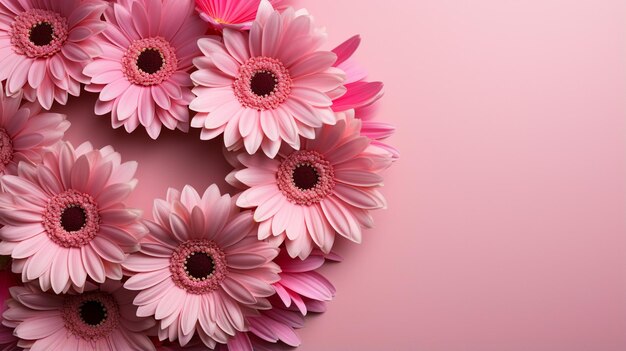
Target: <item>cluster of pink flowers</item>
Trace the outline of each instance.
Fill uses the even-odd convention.
[[[385,208],[382,173],[398,158],[398,151],[384,142],[394,131],[393,127],[376,119],[377,103],[382,95],[383,83],[367,81],[367,74],[352,58],[361,41],[357,35],[331,50],[325,50],[326,33],[316,26],[306,10],[295,10],[280,0],[0,0],[0,255],[6,259],[0,260],[0,350],[120,350],[272,350],[277,342],[295,347],[301,343],[295,330],[302,327],[308,312],[324,312],[336,289],[318,270],[328,261],[340,261],[333,249],[335,241],[343,238],[360,243],[364,229],[374,225],[370,210]],[[235,169],[225,179],[241,192],[234,196],[223,195],[215,185],[201,192],[190,186],[168,190],[165,199],[155,199],[151,220],[125,203],[137,184],[137,162],[127,162],[110,146],[97,149],[88,143],[75,146],[62,139],[70,125],[64,115],[45,111],[81,93],[81,83],[88,92],[99,93],[94,113],[111,117],[112,128],[124,127],[130,134],[140,126],[155,140],[164,128],[186,132],[190,127],[200,129],[200,139],[223,138],[225,156]]]

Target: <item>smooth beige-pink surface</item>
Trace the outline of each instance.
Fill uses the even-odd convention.
[[[346,261],[323,269],[339,290],[327,313],[309,318],[301,332],[303,351],[404,350],[421,351],[626,351],[626,2],[609,0],[386,0],[309,0],[302,1],[329,32],[332,45],[358,32],[364,40],[357,58],[369,69],[371,78],[387,83],[380,116],[398,126],[398,133],[392,140],[403,156],[386,175],[385,193],[390,208],[375,213],[376,228],[366,232],[362,246],[342,243],[338,248]],[[98,147],[111,143],[128,160],[138,160],[140,184],[129,202],[150,214],[152,198],[164,196],[168,185],[179,188],[188,183],[202,189],[215,181],[223,191],[233,191],[222,179],[229,169],[220,152],[220,141],[200,142],[196,131],[189,134],[167,132],[157,141],[151,141],[143,131],[132,134],[111,130],[108,117],[93,117],[94,95],[86,95],[54,110],[67,112],[73,125],[68,138],[75,142],[90,140]]]

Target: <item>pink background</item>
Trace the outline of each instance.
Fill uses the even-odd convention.
[[[391,141],[402,151],[402,158],[387,174],[388,210],[375,213],[376,228],[367,232],[362,246],[342,244],[339,248],[346,261],[324,269],[339,290],[327,313],[308,319],[300,350],[551,351],[626,351],[626,2],[606,0],[386,0],[309,0],[304,2],[320,24],[328,28],[332,45],[357,32],[365,39],[358,56],[373,78],[387,83],[381,116],[397,125],[398,133]],[[216,181],[224,191],[232,191],[222,179],[228,169],[219,152],[219,142],[199,142],[196,134],[167,133],[155,143],[142,132],[130,137],[123,132],[110,130],[108,118],[92,116],[93,94],[57,109],[71,114],[70,139],[76,142],[90,139],[97,147],[112,143],[127,160],[138,160],[140,184],[130,203],[149,212],[152,198],[164,196],[167,186],[182,187],[187,182],[201,189]]]

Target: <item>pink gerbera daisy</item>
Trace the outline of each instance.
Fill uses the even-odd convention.
[[[38,280],[43,291],[52,288],[56,293],[67,292],[71,287],[81,292],[88,277],[101,284],[107,278],[118,280],[122,278],[121,264],[127,253],[138,249],[138,236],[145,234],[145,229],[139,220],[141,211],[126,208],[123,203],[137,183],[133,177],[137,166],[135,162],[121,163],[120,155],[109,146],[99,150],[86,143],[75,149],[68,143],[64,143],[44,154],[42,164],[34,166],[23,162],[18,166],[17,176],[5,175],[0,181],[5,193],[0,194],[0,224],[4,225],[0,230],[0,254],[13,256],[12,270],[20,274],[24,282]]]
[[[12,299],[8,301],[8,309],[3,315],[6,320],[16,324],[15,335],[21,339],[17,345],[32,350],[59,350],[104,351],[155,350],[154,346],[144,332],[155,324],[153,319],[136,317],[136,308],[132,303],[136,293],[124,289],[121,282],[108,280],[96,288],[91,286],[82,294],[55,295],[43,292],[33,287],[11,287]]]
[[[258,315],[249,317],[247,320],[250,326],[250,332],[239,332],[224,345],[218,345],[215,351],[248,351],[275,350],[275,344],[281,342],[289,346],[294,347],[299,346],[301,342],[294,330],[304,327],[304,317],[298,312],[284,307],[279,300],[272,298],[272,309],[263,311]]]
[[[259,315],[247,317],[250,328],[249,332],[239,333],[229,340],[227,344],[217,350],[243,351],[264,350],[274,350],[273,345],[279,341],[293,347],[299,346],[301,342],[294,329],[302,328],[304,323],[303,316],[309,311],[320,312],[324,310],[324,303],[332,298],[335,292],[334,286],[315,270],[322,266],[326,258],[319,250],[314,251],[307,259],[292,258],[282,249],[279,255],[274,261],[281,267],[281,280],[274,285],[278,293],[269,299],[272,305],[272,309],[261,311]],[[338,257],[331,253],[332,258]]]
[[[225,28],[223,42],[214,38],[201,39],[198,44],[205,55],[194,60],[198,70],[191,75],[192,79],[198,86],[193,91],[197,96],[189,107],[199,113],[192,119],[191,127],[202,128],[201,139],[212,139],[223,133],[225,146],[230,150],[238,150],[245,146],[247,153],[254,154],[260,147],[269,158],[276,155],[283,140],[294,149],[300,149],[300,136],[311,139],[315,137],[315,128],[336,123],[336,118],[331,109],[332,99],[339,97],[345,90],[342,85],[345,75],[340,69],[333,67],[337,56],[333,52],[319,50],[326,36],[313,27],[311,17],[303,13],[296,13],[291,7],[282,13],[274,11],[267,0],[263,0],[249,33]]]
[[[177,340],[183,347],[197,334],[207,347],[215,347],[217,343],[226,343],[236,332],[247,330],[246,316],[271,307],[266,297],[273,295],[275,291],[271,284],[279,280],[279,267],[270,261],[279,253],[277,248],[263,241],[256,240],[257,226],[250,211],[241,212],[229,195],[221,196],[216,185],[212,185],[201,197],[191,186],[186,186],[182,192],[170,189],[166,200],[156,200],[154,206],[155,221],[145,221],[149,233],[142,242],[140,252],[129,256],[123,268],[136,273],[124,284],[128,289],[141,290],[134,303],[139,306],[138,314],[142,316],[154,316],[159,322],[159,339]]]
[[[394,147],[386,143],[385,139],[391,137],[395,131],[395,127],[388,123],[377,120],[376,116],[378,108],[378,103],[373,103],[373,104],[357,108],[354,111],[354,116],[362,121],[362,125],[361,134],[371,139],[372,139],[372,145],[378,147],[391,155],[394,161],[395,160],[399,159],[400,155],[399,151]]]
[[[37,101],[46,109],[50,109],[54,100],[61,104],[66,104],[69,95],[80,96],[80,83],[87,83],[88,79],[82,73],[83,67],[102,52],[93,37],[102,31],[107,25],[99,19],[107,6],[106,2],[98,0],[0,0],[0,81],[6,81],[5,87],[8,95],[15,95],[23,90],[28,101]]]
[[[335,294],[336,290],[330,281],[316,271],[319,268],[325,263],[326,259],[325,255],[318,250],[314,250],[306,259],[302,260],[299,258],[291,258],[285,250],[281,250],[279,255],[274,261],[281,267],[280,281],[274,284],[278,296],[286,307],[295,306],[302,315],[307,315],[308,309],[307,302],[317,301],[321,303],[312,303],[316,306],[321,305],[331,300]]]
[[[102,35],[100,43],[104,51],[101,57],[85,67],[84,73],[91,78],[91,83],[85,90],[100,93],[95,109],[96,114],[101,115],[111,112],[112,126],[117,128],[123,125],[129,133],[135,130],[141,123],[154,140],[158,137],[163,127],[188,131],[189,117],[188,105],[193,98],[190,89],[192,85],[188,72],[192,67],[192,59],[200,54],[196,42],[206,32],[208,25],[195,14],[193,0],[118,0],[104,14],[109,25]]]
[[[362,125],[361,134],[373,140],[371,145],[376,146],[389,153],[394,160],[399,159],[399,154],[398,150],[382,141],[392,135],[395,131],[395,127],[390,124],[376,120],[375,117],[377,110],[377,102],[382,96],[383,83],[379,82],[366,82],[367,72],[358,65],[352,58],[360,43],[360,36],[354,36],[334,49],[333,52],[336,53],[338,58],[335,65],[345,71],[347,76],[345,86],[347,90],[345,94],[333,101],[333,111],[344,111],[362,120]]]
[[[242,208],[255,208],[254,219],[259,223],[259,240],[275,236],[281,241],[286,240],[286,248],[291,256],[305,258],[310,254],[315,243],[325,254],[329,252],[333,245],[336,233],[357,243],[361,241],[362,227],[371,227],[372,221],[369,210],[385,207],[385,201],[378,189],[382,184],[381,171],[387,168],[391,162],[389,157],[383,157],[370,147],[370,140],[360,135],[361,122],[354,119],[345,119],[337,122],[336,126],[325,126],[317,131],[315,140],[305,140],[301,150],[280,152],[275,160],[259,155],[239,154],[238,159],[243,168],[234,171],[234,178],[249,188],[238,196],[237,203]]]
[[[30,103],[20,107],[21,99],[21,92],[14,97],[6,97],[3,91],[0,91],[0,174],[16,174],[18,162],[23,161],[32,163],[40,162],[42,153],[44,149],[55,144],[64,136],[64,132],[69,128],[70,123],[65,120],[65,115],[54,113],[41,113],[40,104]]]
[[[17,347],[18,338],[13,335],[13,331],[17,325],[9,321],[5,321],[0,315],[0,351],[14,351],[21,350],[21,348]],[[7,308],[6,302],[10,295],[9,292],[10,287],[17,285],[18,281],[17,277],[9,271],[3,268],[0,272],[0,313],[3,313]]]
[[[248,29],[255,18],[260,4],[260,0],[195,0],[197,8],[202,18],[211,24],[214,29],[221,29],[225,27],[237,29]],[[271,4],[275,6],[280,3],[284,2],[284,0],[269,0]]]

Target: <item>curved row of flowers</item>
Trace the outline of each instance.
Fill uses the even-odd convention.
[[[2,271],[4,311],[0,331],[0,347],[4,350],[169,350],[188,349],[269,350],[278,341],[294,347],[301,343],[294,330],[303,326],[303,317],[309,312],[322,312],[335,293],[333,285],[316,271],[328,260],[339,260],[332,250],[337,236],[360,243],[363,229],[374,225],[369,211],[387,206],[380,192],[382,173],[399,156],[396,150],[382,141],[393,133],[393,127],[374,119],[383,84],[366,80],[366,73],[351,58],[361,42],[357,35],[330,51],[323,50],[326,35],[305,10],[293,10],[281,1],[242,1],[192,0],[0,0],[0,186],[0,255],[10,256],[10,273]],[[141,212],[124,204],[135,187],[137,162],[127,162],[110,146],[95,150],[88,142],[76,147],[62,139],[70,124],[63,115],[45,111],[81,93],[81,83],[87,91],[100,93],[94,111],[99,115],[110,114],[113,128],[124,127],[130,134],[141,125],[154,140],[163,128],[187,131],[189,126],[200,129],[201,139],[224,138],[225,157],[235,167],[226,180],[241,191],[237,196],[223,195],[215,185],[201,192],[189,186],[168,190],[166,198],[154,201],[152,219],[143,219]]]

